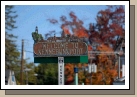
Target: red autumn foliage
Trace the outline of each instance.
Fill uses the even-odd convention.
[[[89,29],[86,29],[83,25],[83,23],[84,21],[79,20],[77,16],[76,16],[74,12],[70,12],[69,15],[72,20],[68,21],[66,17],[65,16],[61,16],[60,18],[62,23],[61,26],[61,28],[64,34],[75,35],[73,36],[81,37],[85,37],[89,38],[90,46],[89,44],[88,49],[89,51],[93,50],[91,45],[94,43],[97,43],[98,45],[97,49],[95,50],[102,52],[108,52],[106,51],[114,52],[118,46],[121,42],[121,39],[124,38],[125,34],[124,29],[125,18],[125,14],[124,7],[122,6],[107,6],[109,7],[104,10],[99,11],[96,18],[96,24],[90,23],[89,25]],[[101,55],[96,55],[96,60],[94,60],[97,65],[97,68],[98,72],[92,74],[92,80],[88,79],[90,78],[86,78],[86,76],[91,76],[91,75],[85,74],[80,71],[79,72],[79,81],[80,83],[83,82],[83,78],[85,83],[86,84],[90,84],[91,81],[93,82],[91,83],[95,85],[112,84],[113,82],[115,77],[117,77],[117,63],[115,63],[115,57],[114,55],[100,54]],[[74,64],[66,64],[65,67],[65,75],[66,83],[64,84],[71,84],[74,80]],[[78,64],[76,65],[80,68],[82,68],[82,64]],[[53,24],[54,22],[56,20],[53,20]],[[87,64],[83,64],[86,66],[87,66]]]
[[[114,49],[114,51],[117,46],[117,42],[119,42],[122,37],[123,37],[125,32],[124,31],[125,14],[123,6],[107,6],[109,7],[105,10],[102,10],[98,12],[96,20],[97,22],[96,26],[95,24],[90,24],[90,31],[91,35],[89,37],[90,42],[105,43],[111,44],[113,49]],[[117,41],[116,39],[117,37]]]
[[[64,32],[64,34],[71,35],[71,33],[70,33],[68,28],[63,25],[62,24],[62,29]]]

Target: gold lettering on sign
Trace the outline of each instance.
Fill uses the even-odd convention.
[[[57,44],[55,42],[54,47],[55,48],[57,48]]]
[[[63,49],[63,52],[61,52],[65,55],[69,55],[68,51],[66,50],[68,49]]]
[[[49,54],[52,54],[52,49],[49,49]]]
[[[34,51],[36,55],[46,55],[44,56],[49,55],[53,56],[55,55],[66,56],[77,55],[75,56],[79,55],[83,55],[86,54],[87,50],[87,45],[85,43],[79,42],[43,42],[36,44],[34,47]]]
[[[43,44],[43,49],[46,49],[46,44]]]
[[[61,49],[58,49],[57,55],[61,55],[62,54]]]
[[[68,43],[66,43],[65,46],[66,49],[68,49]]]
[[[38,49],[38,52],[40,56],[41,54],[41,50]]]
[[[78,43],[75,43],[75,48],[78,48]]]
[[[80,55],[82,51],[82,48],[81,48],[77,50],[77,54]]]

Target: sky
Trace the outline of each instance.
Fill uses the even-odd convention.
[[[29,62],[34,62],[33,51],[33,44],[34,42],[32,38],[32,32],[36,31],[35,30],[35,27],[38,26],[38,31],[44,38],[44,35],[50,31],[56,30],[56,36],[60,36],[61,27],[60,29],[61,22],[58,23],[54,25],[50,23],[49,22],[47,19],[57,19],[59,22],[60,17],[63,15],[64,15],[68,18],[66,19],[70,19],[69,16],[69,12],[73,11],[75,14],[79,19],[84,21],[84,26],[87,27],[89,26],[89,23],[94,23],[96,22],[95,19],[98,12],[98,11],[102,10],[106,8],[106,6],[102,5],[71,5],[73,6],[69,5],[15,5],[14,10],[18,12],[16,12],[18,16],[16,20],[16,25],[18,28],[13,30],[13,31],[9,33],[12,33],[17,36],[18,36],[16,44],[19,51],[21,52],[21,42],[23,38],[24,40],[24,50],[26,51],[25,54],[25,59],[27,58],[31,58],[26,61]]]

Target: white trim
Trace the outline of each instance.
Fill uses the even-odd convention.
[[[126,76],[125,81],[125,85],[91,85],[93,86],[89,85],[57,85],[31,85],[31,87],[28,85],[17,85],[11,86],[3,84],[4,82],[5,84],[5,80],[1,80],[1,89],[129,89],[129,57],[129,13],[129,1],[97,1],[40,1],[42,2],[36,1],[2,1],[1,4],[1,9],[5,9],[5,5],[125,5],[125,49],[125,60],[127,64],[126,63],[125,70],[126,71],[125,74]],[[6,31],[5,30],[5,10],[1,10],[2,15],[1,16],[1,27],[3,32]],[[5,79],[5,66],[3,65],[1,65],[1,79]],[[5,46],[4,48],[5,42],[2,42],[2,46],[3,44],[1,51],[5,51]],[[1,59],[3,64],[5,64],[5,57],[3,57]],[[5,41],[5,37],[4,39],[5,34],[4,33],[1,34],[3,34],[2,36],[4,37],[1,37],[3,41]],[[5,52],[1,52],[2,54],[2,56],[5,56]]]

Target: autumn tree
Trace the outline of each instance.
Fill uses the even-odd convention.
[[[95,50],[102,52],[113,52],[117,49],[124,39],[125,34],[124,29],[125,19],[125,15],[124,6],[108,6],[108,8],[104,10],[99,11],[97,15],[96,22],[96,24],[90,24],[90,33],[89,40],[92,45],[95,44],[97,44],[97,49]],[[101,71],[102,71],[104,75],[103,75],[106,82],[106,84],[111,84],[111,80],[115,78],[117,75],[117,69],[115,68],[116,64],[115,62],[116,58],[114,55],[104,54],[99,54],[101,55],[97,55],[97,59],[96,59],[98,67],[98,69],[101,65],[102,69]],[[99,83],[100,82],[96,83],[99,84]]]
[[[125,34],[124,30],[125,22],[125,15],[124,6],[108,6],[108,8],[104,10],[99,11],[97,15],[96,22],[96,24],[92,23],[90,24],[89,31],[91,35],[89,36],[89,40],[91,44],[95,42],[99,43],[97,44],[101,44],[103,43],[109,46],[114,50],[116,50],[116,49],[120,44],[121,40],[124,39]]]
[[[105,51],[113,52],[117,49],[124,39],[125,34],[124,30],[125,16],[124,6],[106,6],[108,7],[104,10],[99,11],[96,17],[96,23],[92,23],[92,20],[91,23],[89,25],[89,29],[86,29],[83,25],[84,21],[81,20],[76,16],[74,12],[70,12],[69,15],[71,19],[72,20],[68,20],[64,15],[60,17],[61,22],[61,26],[62,32],[61,34],[63,37],[67,35],[71,36],[84,37],[88,39],[88,50],[93,50],[92,47],[95,44],[97,44],[95,50],[99,52],[107,52]],[[95,62],[98,67],[98,72],[92,74],[92,84],[112,84],[112,83],[114,79],[117,75],[117,70],[116,65],[117,63],[115,62],[116,58],[115,55],[99,54],[101,55],[96,55],[94,62]],[[66,83],[70,83],[74,81],[74,74],[73,70],[74,66],[73,64],[66,64],[65,66],[66,70],[65,73],[67,77],[66,78]],[[79,73],[79,79],[80,81],[84,79],[83,75],[80,71]],[[60,22],[54,19],[51,19],[50,22],[54,24],[58,22]],[[86,78],[85,77],[85,81],[87,85],[90,81],[90,79]],[[93,61],[90,62],[93,63]]]

